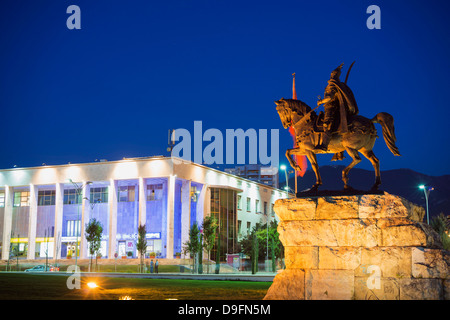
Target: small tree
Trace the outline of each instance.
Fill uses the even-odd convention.
[[[142,273],[143,271],[144,259],[147,246],[146,233],[146,225],[140,225],[138,228],[138,240],[136,246],[140,256],[140,269]]]
[[[103,228],[100,222],[94,218],[92,218],[86,226],[85,229],[85,236],[88,243],[88,245],[90,256],[90,266],[92,269],[92,256],[95,255],[96,259],[96,265],[97,263],[97,255],[100,251]]]
[[[208,216],[209,217],[205,217],[202,226],[203,232],[204,238],[203,236],[204,248],[206,249],[208,256],[208,260],[210,260],[210,256],[211,250],[212,250],[215,243],[216,233],[218,226],[217,221],[214,217]],[[209,265],[208,263],[207,273],[209,274]]]
[[[441,239],[441,241],[445,250],[450,250],[450,238],[448,232],[450,228],[449,223],[445,215],[441,212],[438,216],[434,217],[430,222],[431,227],[438,233]]]
[[[204,234],[200,233],[200,239],[198,245],[198,262],[199,264],[198,269],[198,273],[201,274],[203,273],[203,246],[203,235]]]
[[[220,262],[221,244],[221,237],[219,233],[218,240],[217,250],[216,257],[216,263],[215,274],[219,274],[220,272]]]
[[[258,258],[259,254],[258,237],[256,231],[253,235],[253,242],[251,258],[252,264],[252,274],[256,274],[258,271]]]
[[[196,265],[195,261],[196,259],[196,255],[199,250],[200,246],[200,238],[199,240],[200,231],[196,222],[194,222],[194,223],[190,229],[189,234],[189,239],[188,241],[184,243],[184,252],[186,253],[190,253],[190,257],[193,259],[192,266],[193,272],[195,271]]]

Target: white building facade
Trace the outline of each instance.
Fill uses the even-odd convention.
[[[237,244],[238,238],[260,222],[264,223],[274,218],[273,205],[277,199],[289,197],[286,192],[224,172],[178,158],[162,157],[147,157],[101,162],[0,170],[0,235],[1,259],[6,261],[12,252],[22,258],[33,259],[46,257],[60,259],[79,252],[79,259],[88,258],[88,248],[85,236],[85,226],[93,217],[103,225],[101,254],[104,259],[130,255],[136,257],[137,234],[139,225],[146,225],[147,252],[155,252],[159,258],[173,258],[175,254],[182,251],[183,244],[188,240],[190,227],[196,222],[201,227],[204,217],[213,216],[219,221],[222,244],[221,259],[227,254],[240,252]]]

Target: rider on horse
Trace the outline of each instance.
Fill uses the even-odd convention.
[[[325,88],[324,99],[319,100],[317,103],[319,105],[324,104],[325,114],[323,126],[322,140],[321,144],[316,146],[314,150],[320,150],[327,151],[328,145],[331,139],[332,133],[337,132],[344,133],[348,131],[347,124],[347,116],[358,114],[358,108],[353,94],[350,88],[343,82],[341,82],[339,78],[343,64],[332,71],[327,87]]]

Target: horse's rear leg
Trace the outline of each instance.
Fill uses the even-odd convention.
[[[346,147],[346,150],[353,160],[342,172],[342,179],[344,183],[344,189],[349,189],[350,187],[348,184],[348,174],[351,169],[360,162],[361,162],[361,159],[357,150]]]
[[[375,155],[372,150],[360,149],[361,153],[371,162],[374,168],[375,172],[375,182],[371,189],[373,190],[377,190],[381,183],[380,169],[379,164],[379,160]]]

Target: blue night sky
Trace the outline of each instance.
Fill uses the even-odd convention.
[[[194,121],[202,120],[204,129],[217,128],[225,134],[225,129],[280,129],[280,162],[286,163],[283,152],[293,144],[290,135],[282,126],[275,108],[274,100],[292,97],[292,75],[295,71],[298,98],[315,107],[318,95],[322,96],[332,70],[344,61],[342,81],[351,62],[356,60],[348,82],[355,95],[361,115],[371,118],[383,111],[394,115],[398,147],[403,157],[393,157],[381,137],[381,127],[377,125],[379,136],[374,151],[380,160],[381,170],[407,168],[430,175],[450,174],[449,127],[450,114],[449,89],[450,54],[449,1],[367,1],[363,0],[317,1],[162,1],[2,0],[0,6],[0,107],[2,112],[0,134],[2,142],[0,168],[22,167],[83,162],[91,162],[97,159],[117,160],[126,157],[166,155],[168,129],[183,128],[193,131]],[[81,8],[81,30],[68,30],[66,8],[73,3]],[[366,8],[373,3],[381,8],[381,30],[368,30]],[[319,157],[319,165],[331,164],[329,155]],[[356,167],[372,170],[370,162],[365,159]],[[332,164],[348,164],[350,156],[345,161]]]

